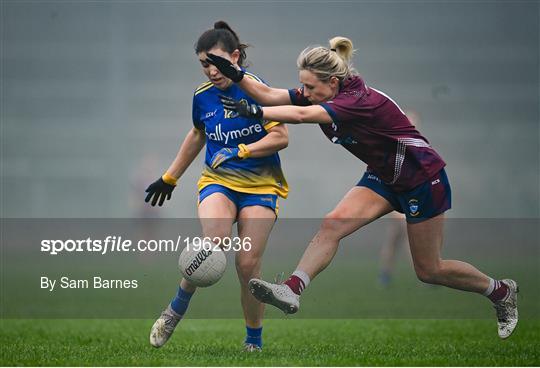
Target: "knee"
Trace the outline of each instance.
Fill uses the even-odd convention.
[[[321,225],[320,229],[326,233],[335,233],[335,234],[339,233],[341,228],[343,227],[343,223],[345,219],[341,213],[337,211],[332,211],[325,216]]]
[[[200,219],[203,229],[203,236],[210,239],[216,243],[222,241],[226,238],[231,237],[231,222],[229,219],[213,218],[202,218]]]
[[[222,226],[214,226],[207,228],[205,232],[205,237],[209,238],[213,243],[218,244],[224,244],[224,240],[231,237],[230,236],[231,232],[230,233],[230,228],[229,228]]]
[[[433,284],[439,284],[440,277],[441,271],[440,266],[437,262],[436,264],[423,264],[415,265],[415,271],[418,279],[424,283]]]
[[[245,258],[241,259],[236,259],[236,268],[239,279],[241,282],[247,284],[249,280],[255,277],[259,277],[260,265],[260,259],[256,258]]]
[[[348,228],[348,223],[353,220],[347,217],[346,217],[344,213],[337,211],[332,211],[325,216],[322,223],[320,227],[320,232],[324,233],[325,235],[337,238],[339,240],[344,237],[346,232]]]

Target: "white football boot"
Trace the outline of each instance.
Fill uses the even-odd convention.
[[[497,302],[493,305],[496,311],[498,323],[498,334],[500,338],[505,339],[511,335],[516,327],[518,322],[517,293],[519,292],[519,288],[516,282],[510,279],[505,279],[500,281],[507,286],[509,290],[508,295],[502,300]]]
[[[262,352],[262,348],[255,344],[249,343],[244,343],[243,350],[245,352],[250,352],[248,353],[255,352]]]
[[[151,329],[150,336],[150,344],[155,347],[158,348],[164,345],[169,339],[174,331],[175,328],[180,321],[182,317],[173,310],[169,304],[165,310],[161,313],[160,317],[156,320]]]
[[[273,305],[287,314],[293,314],[297,312],[299,308],[299,295],[295,294],[286,284],[274,284],[258,279],[251,279],[248,284],[251,292],[255,298],[264,303]]]

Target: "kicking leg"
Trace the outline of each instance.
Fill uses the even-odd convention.
[[[357,186],[349,191],[332,212],[327,215],[323,221],[318,232],[305,251],[295,271],[283,285],[272,284],[258,279],[250,280],[250,289],[254,296],[260,301],[274,305],[286,313],[295,313],[299,307],[299,295],[308,285],[311,280],[328,266],[336,254],[340,240],[362,227],[393,210],[389,202],[377,193],[366,187]]]
[[[322,223],[318,232],[312,240],[303,255],[296,269],[307,274],[311,280],[315,277],[329,265],[336,253],[339,245],[339,241],[347,236],[380,217],[392,211],[393,209],[389,202],[381,196],[370,189],[366,187],[357,186],[350,190],[340,202],[333,211],[326,215]]]

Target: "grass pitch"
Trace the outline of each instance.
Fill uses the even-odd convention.
[[[148,335],[153,320],[1,320],[1,365],[52,366],[219,366],[281,366],[285,365],[332,366],[380,365],[403,366],[538,366],[540,362],[540,320],[522,320],[512,337],[504,341],[497,337],[495,320],[374,320],[346,319],[324,320],[287,318],[266,320],[264,330],[264,351],[260,353],[245,353],[240,350],[244,334],[243,321],[235,319],[221,320],[187,319],[183,321],[169,342],[159,350],[149,346]]]
[[[518,303],[521,320],[513,336],[503,342],[497,336],[495,314],[487,298],[446,288],[423,285],[418,281],[408,258],[403,256],[396,266],[394,282],[387,290],[376,283],[378,248],[360,245],[381,243],[385,228],[383,224],[347,238],[333,262],[302,297],[302,310],[286,319],[276,308],[268,307],[265,313],[263,353],[241,352],[245,331],[239,299],[240,289],[232,260],[222,280],[212,288],[198,290],[190,305],[186,320],[182,321],[171,340],[161,350],[150,347],[148,335],[153,322],[177,290],[178,274],[175,257],[165,254],[147,258],[123,254],[112,257],[70,255],[54,258],[43,255],[33,258],[26,256],[22,246],[2,264],[2,291],[0,333],[0,365],[37,366],[367,366],[540,366],[540,270],[538,266],[539,253],[536,238],[530,236],[531,231],[537,232],[537,221],[522,228],[519,222],[485,222],[468,220],[448,231],[448,257],[468,260],[485,272],[499,278],[511,277],[518,281],[521,289]],[[272,245],[265,254],[263,278],[269,280],[279,271],[293,270],[314,230],[301,228],[272,233]],[[69,290],[50,292],[39,289],[39,276],[57,277],[61,275],[82,278],[97,274],[113,278],[138,279],[141,287],[135,290]],[[71,317],[96,319],[65,319]],[[300,235],[306,239],[291,239]],[[308,223],[316,228],[319,223]]]

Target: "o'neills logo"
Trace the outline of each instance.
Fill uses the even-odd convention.
[[[187,268],[185,271],[188,276],[191,276],[200,266],[212,253],[212,251],[210,250],[204,250],[204,249],[197,253],[197,254],[191,263]]]

